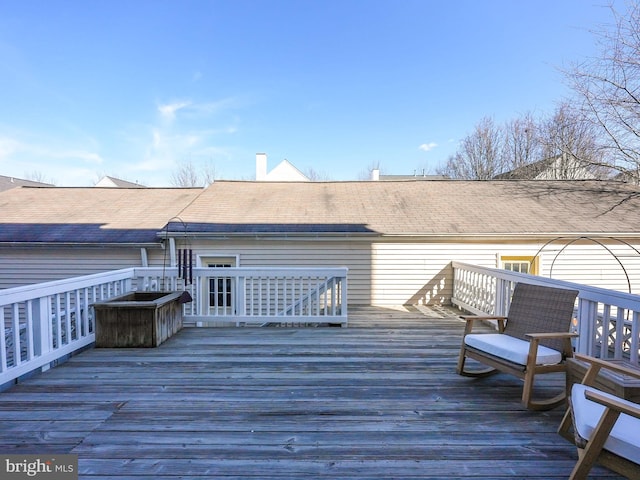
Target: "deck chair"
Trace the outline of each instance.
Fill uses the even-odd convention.
[[[538,400],[532,399],[535,375],[556,372],[566,372],[566,359],[572,356],[571,338],[578,335],[569,331],[578,291],[518,283],[514,289],[508,316],[462,316],[466,323],[457,369],[457,373],[465,376],[480,377],[489,375],[500,371],[514,375],[524,380],[522,403],[526,408],[533,410],[547,410],[557,407],[567,399],[565,389],[554,398]],[[497,320],[498,333],[472,333],[475,322],[482,320]],[[465,362],[468,357],[485,364],[488,368],[473,371],[465,369]]]
[[[568,411],[563,424],[569,415],[572,419],[576,446],[578,447],[578,460],[570,476],[570,480],[586,479],[591,468],[596,462],[628,478],[640,478],[640,405],[599,390],[593,387],[600,369],[608,369],[618,373],[640,379],[640,371],[592,357],[576,354],[575,358],[590,364],[581,383],[576,383],[572,386]]]

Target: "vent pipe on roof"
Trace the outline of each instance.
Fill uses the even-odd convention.
[[[379,181],[380,179],[380,170],[378,169],[374,169],[373,168],[371,177],[372,181]]]
[[[260,181],[265,179],[267,175],[267,155],[264,153],[256,153],[256,181]]]

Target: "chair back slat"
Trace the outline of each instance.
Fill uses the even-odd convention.
[[[571,320],[573,316],[578,291],[559,288],[517,283],[514,289],[512,300],[509,310],[507,324],[505,328],[505,333],[514,337],[526,340],[525,334],[534,333],[568,332],[570,328]],[[539,343],[551,348],[562,351],[562,340],[546,340]]]

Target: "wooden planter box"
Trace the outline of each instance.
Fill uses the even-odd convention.
[[[117,347],[156,347],[166,340],[182,328],[183,319],[182,314],[182,305],[179,301],[182,292],[133,292],[107,301],[93,304],[96,324],[96,347],[112,348]]]

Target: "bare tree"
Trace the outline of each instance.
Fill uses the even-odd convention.
[[[372,171],[377,170],[380,175],[386,174],[386,172],[380,161],[372,161],[365,169],[360,171],[358,175],[358,181],[367,181],[372,179]]]
[[[541,152],[542,148],[539,135],[539,125],[530,112],[526,114],[510,121],[505,124],[504,131],[502,153],[505,170],[514,170],[539,160],[543,157]]]
[[[195,187],[204,186],[200,176],[197,172],[196,168],[191,160],[187,160],[180,163],[171,175],[170,181],[173,186],[180,187]]]
[[[560,105],[550,117],[537,120],[529,113],[498,126],[489,118],[482,119],[475,128],[474,132],[463,140],[457,152],[449,158],[445,166],[437,172],[455,178],[485,180],[495,178],[498,174],[502,178],[539,178],[568,180],[598,177],[604,177],[607,173],[600,155],[596,134],[591,123],[587,122],[581,114],[565,103]],[[533,168],[522,168],[531,165]],[[537,163],[543,160],[548,162]]]
[[[217,176],[217,171],[215,165],[211,159],[204,164],[202,171],[202,177],[205,186],[212,184],[215,180]]]
[[[44,173],[43,172],[34,170],[32,172],[25,174],[25,179],[41,183],[43,183],[51,185],[55,185],[55,181],[51,179],[48,179]]]
[[[463,139],[457,152],[449,157],[445,166],[437,169],[437,173],[458,179],[489,180],[504,170],[503,142],[504,132],[502,128],[496,126],[492,118],[486,116],[476,126],[474,132]]]
[[[190,158],[179,163],[171,175],[170,182],[173,186],[180,187],[201,187],[209,185],[214,182],[217,176],[217,171],[215,165],[211,159],[199,166],[195,164]]]
[[[595,33],[600,49],[598,56],[576,65],[565,74],[570,84],[581,100],[581,110],[585,117],[598,129],[601,139],[603,151],[602,157],[608,165],[637,183],[640,175],[640,6],[637,1],[626,2],[627,12],[621,13],[611,7],[614,19],[614,25]]]
[[[598,143],[598,139],[592,123],[588,122],[581,113],[565,102],[559,105],[553,114],[548,118],[541,121],[538,130],[538,140],[541,146],[542,159],[555,159],[555,168],[550,169],[555,179],[561,179],[565,180],[587,178],[595,176],[604,176],[605,173]]]
[[[332,180],[331,176],[327,172],[315,170],[313,167],[309,167],[304,171],[304,175],[310,180],[314,182],[330,181]]]

